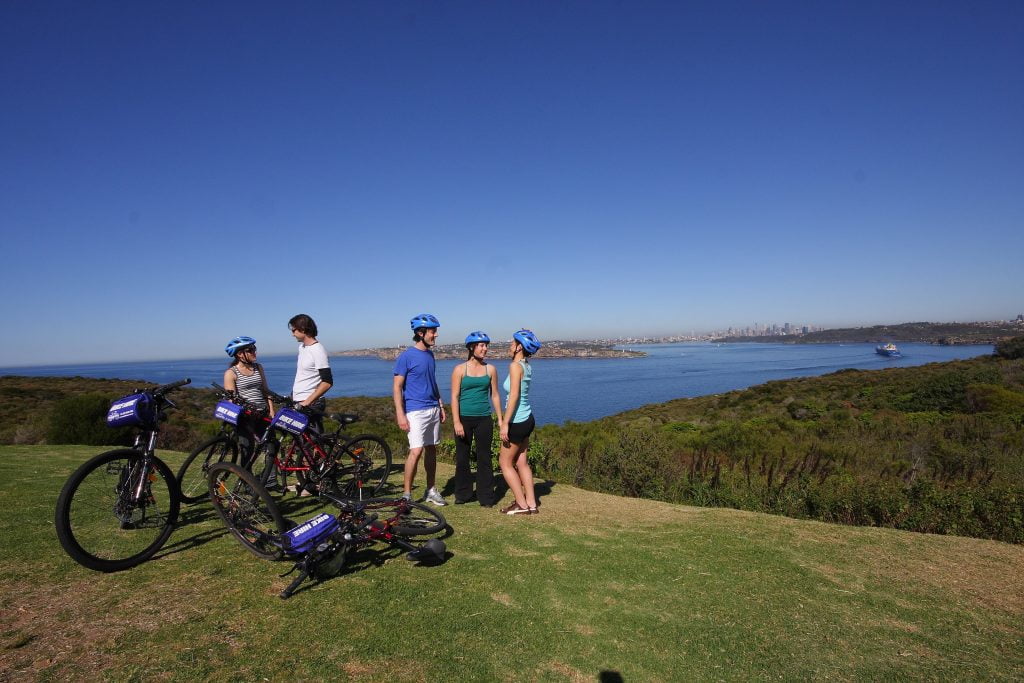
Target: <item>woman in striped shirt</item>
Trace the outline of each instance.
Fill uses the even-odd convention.
[[[262,435],[265,428],[265,423],[262,418],[274,410],[263,368],[256,360],[256,342],[254,338],[242,336],[231,340],[225,347],[226,354],[233,360],[224,374],[224,386],[227,391],[236,395],[247,410],[241,414],[238,422],[239,444],[245,454],[249,453],[258,435]]]

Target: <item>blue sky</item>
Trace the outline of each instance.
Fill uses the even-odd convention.
[[[442,319],[442,344],[481,328],[500,338],[525,325],[546,339],[673,333],[772,322],[838,326],[892,322],[1001,319],[1024,311],[1024,3],[1016,2],[358,2],[67,3],[11,1],[0,4],[0,227],[4,245],[0,255],[0,365],[214,356],[236,334],[254,335],[264,351],[291,351],[286,322],[296,312],[313,314],[328,350],[408,342],[408,318],[426,310]]]

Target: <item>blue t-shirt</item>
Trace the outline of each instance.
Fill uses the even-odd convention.
[[[408,412],[438,407],[440,395],[435,376],[435,359],[432,351],[423,351],[414,347],[410,347],[400,354],[395,363],[393,375],[405,377],[403,397],[404,401],[404,410]]]

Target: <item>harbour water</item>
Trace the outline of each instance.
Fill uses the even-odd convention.
[[[968,358],[993,353],[991,345],[943,346],[924,344],[900,344],[902,358],[885,358],[875,353],[874,344],[817,344],[811,345],[744,343],[727,344],[681,343],[629,347],[649,354],[643,358],[577,359],[535,359],[531,399],[538,424],[586,421],[674,398],[699,396],[744,388],[772,380],[825,374],[846,368],[871,369],[911,366],[934,362]],[[73,376],[126,379],[162,383],[188,377],[199,387],[222,381],[227,358],[143,362],[0,368],[0,375]],[[330,357],[335,383],[328,396],[391,396],[393,363],[370,358]],[[290,392],[296,360],[294,355],[261,357],[272,389],[284,395]],[[450,395],[450,374],[458,361],[437,361],[437,379],[446,402]],[[500,381],[507,373],[507,358],[491,358],[499,370]]]

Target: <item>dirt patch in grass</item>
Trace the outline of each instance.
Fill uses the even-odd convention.
[[[511,596],[505,593],[492,593],[490,596],[493,600],[507,607],[511,607],[515,604]]]
[[[555,661],[543,664],[536,670],[539,675],[550,672],[565,677],[565,679],[576,683],[580,683],[593,680],[594,677],[586,676],[576,668],[562,662]]]
[[[115,658],[105,652],[105,648],[116,641],[130,626],[105,619],[102,611],[95,608],[95,587],[86,581],[81,581],[55,592],[50,585],[44,588],[25,582],[5,586],[7,593],[0,619],[4,632],[16,634],[0,653],[0,671],[7,672],[11,680],[30,679],[58,664],[62,667],[51,672],[58,677],[65,677],[60,671],[102,671],[113,665]]]
[[[0,671],[9,672],[13,681],[21,676],[33,678],[44,671],[59,678],[77,677],[77,672],[92,672],[108,670],[121,664],[113,647],[123,637],[136,633],[152,633],[165,626],[180,623],[205,613],[197,586],[202,582],[176,581],[174,588],[166,584],[160,587],[125,591],[116,575],[92,575],[59,587],[22,582],[5,585],[4,605],[0,613],[0,630],[13,634],[0,651]]]

